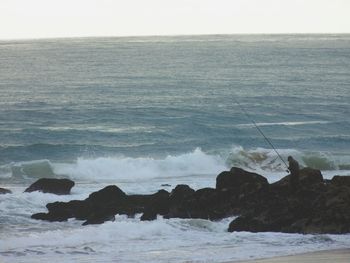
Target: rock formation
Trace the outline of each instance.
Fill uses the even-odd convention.
[[[0,188],[0,194],[7,194],[12,193],[12,191],[4,188]]]
[[[46,178],[42,178],[38,180],[25,190],[25,192],[29,192],[38,191],[45,193],[51,193],[59,195],[65,195],[70,194],[70,191],[72,187],[76,184],[72,181],[68,179],[58,179]]]
[[[231,216],[239,216],[229,224],[228,231],[242,231],[261,232],[268,231],[294,233],[350,233],[350,177],[342,176],[336,176],[331,180],[324,180],[320,171],[315,169],[307,168],[300,170],[300,184],[297,190],[291,189],[289,183],[289,176],[284,177],[280,181],[270,184],[264,176],[234,167],[229,171],[221,172],[216,179],[216,188],[206,188],[195,190],[186,185],[177,185],[170,193],[162,189],[152,195],[128,195],[116,186],[112,185],[93,193],[86,200],[73,200],[69,202],[57,202],[47,204],[48,213],[33,214],[31,218],[52,221],[64,221],[71,217],[80,220],[84,220],[84,225],[91,224],[99,224],[107,221],[114,220],[115,214],[124,214],[131,217],[138,213],[142,213],[141,220],[155,220],[159,214],[165,218],[199,218],[211,220],[217,220]]]

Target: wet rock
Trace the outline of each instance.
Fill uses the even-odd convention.
[[[181,184],[182,185],[177,185],[171,192],[169,197],[172,205],[180,204],[185,200],[193,196],[195,192],[195,190],[191,188],[187,185]]]
[[[169,213],[165,215],[165,218],[198,218],[212,220],[216,220],[221,219],[229,215],[231,210],[228,208],[229,204],[225,199],[221,192],[213,188],[205,188],[195,191],[186,185],[178,185],[172,192],[170,195],[170,204]]]
[[[126,195],[121,189],[114,185],[110,185],[89,195],[89,197],[84,200],[74,200],[67,202],[56,202],[47,204],[48,213],[40,213],[32,215],[32,218],[50,221],[65,221],[70,218],[74,218],[85,221],[82,225],[99,224],[108,221],[114,220],[116,214],[124,214],[132,217],[137,213],[141,213],[145,212],[146,208],[152,208],[152,212],[156,214],[164,214],[168,212],[169,194],[166,190],[161,190],[154,194],[150,195]]]
[[[330,181],[330,183],[334,185],[335,186],[343,186],[350,187],[350,176],[342,176],[336,175],[338,176],[334,176]]]
[[[108,186],[91,194],[84,200],[74,200],[67,202],[56,202],[47,204],[48,213],[40,213],[32,215],[32,218],[50,221],[64,221],[70,218],[74,218],[84,221],[83,225],[94,224],[100,224],[106,221],[114,220],[116,214],[124,214],[132,217],[138,213],[142,213],[141,220],[155,220],[159,214],[167,218],[196,218],[216,220],[235,215],[239,216],[229,224],[228,231],[240,231],[263,232],[267,231],[293,233],[350,233],[350,177],[336,176],[331,180],[324,180],[320,171],[306,167],[300,171],[300,184],[296,189],[290,190],[288,176],[270,185],[265,178],[257,174],[248,172],[238,168],[233,168],[228,171],[218,174],[216,188],[204,188],[195,190],[186,185],[177,185],[170,193],[164,190],[148,195],[127,195],[115,185]]]
[[[143,214],[140,219],[142,221],[149,221],[156,220],[157,218],[157,214],[153,209],[150,209],[146,210]]]
[[[256,209],[241,209],[242,215],[231,222],[228,231],[240,231],[263,232],[267,231],[293,233],[329,233],[338,234],[350,232],[350,188],[347,183],[349,178],[335,177],[328,183],[324,183],[321,172],[312,168],[301,169],[299,188],[294,192],[289,191],[288,184],[288,176],[279,181],[271,185],[265,193],[265,197],[255,198],[256,202],[250,206]],[[254,202],[254,199],[250,201]]]
[[[325,182],[321,173],[319,170],[307,167],[300,170],[299,179],[300,186],[305,188],[306,187],[310,187],[316,184],[323,183]],[[284,187],[288,187],[290,180],[290,175],[287,175],[280,180],[272,184],[273,186]]]
[[[109,185],[102,189],[89,195],[89,196],[86,200],[87,202],[96,203],[100,203],[102,204],[114,202],[125,199],[126,195],[120,188],[115,185]]]
[[[12,193],[12,191],[4,188],[0,188],[0,194],[8,194]]]
[[[112,210],[99,211],[95,213],[92,213],[82,225],[86,225],[97,224],[101,224],[107,221],[115,221],[115,213],[112,208]]]
[[[216,189],[219,190],[235,189],[236,191],[241,192],[254,191],[267,186],[268,182],[266,178],[258,174],[245,171],[245,170],[235,167],[233,167],[230,171],[226,171],[219,174],[216,179]]]
[[[149,221],[157,219],[157,215],[164,215],[168,213],[169,211],[169,205],[170,201],[169,198],[169,194],[170,193],[165,190],[160,190],[156,193],[151,195],[139,195],[137,200],[135,200],[135,196],[129,196],[133,199],[134,206],[135,204],[140,208],[142,205],[142,209],[138,210],[144,214],[140,217],[141,221]]]
[[[192,201],[194,197],[195,190],[191,188],[187,185],[181,184],[182,185],[177,185],[171,192],[169,196],[169,210],[168,214],[165,215],[165,218],[191,218],[190,209],[191,205],[190,204]]]
[[[70,194],[70,191],[72,187],[76,184],[72,181],[68,179],[56,179],[46,178],[42,178],[38,180],[25,190],[25,192],[29,192],[38,191],[45,193],[50,193],[60,195],[66,195]]]

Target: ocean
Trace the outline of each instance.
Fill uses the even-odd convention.
[[[128,194],[138,193],[149,194],[161,189],[170,191],[178,184],[187,184],[193,188],[215,187],[216,175],[235,166],[261,174],[273,183],[286,175],[286,167],[254,125],[254,121],[285,161],[290,154],[302,165],[320,169],[325,179],[337,175],[350,175],[350,35],[216,35],[209,36],[94,38],[6,41],[0,41],[0,187],[11,189],[14,194],[0,195],[0,262],[221,262],[278,256],[317,250],[350,247],[350,235],[311,235],[271,233],[226,232],[231,218],[215,222],[198,219],[164,219],[160,217],[155,221],[141,222],[138,214],[134,219],[118,215],[115,221],[97,225],[81,226],[81,221],[71,220],[67,222],[51,223],[30,219],[31,214],[46,211],[45,205],[50,202],[84,199],[92,192],[114,183]],[[69,196],[59,196],[37,192],[22,193],[30,184],[42,177],[73,179],[76,184]]]

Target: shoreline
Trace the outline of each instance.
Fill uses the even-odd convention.
[[[270,258],[255,259],[251,260],[233,261],[230,261],[230,263],[322,263],[326,263],[330,262],[335,263],[348,263],[350,259],[350,248],[343,248],[345,249],[323,250],[312,252],[308,252],[299,254],[283,256],[279,256]]]

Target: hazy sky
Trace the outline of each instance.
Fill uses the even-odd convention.
[[[350,33],[350,0],[123,0],[0,0],[0,39],[27,38],[67,37],[78,36],[120,36],[143,35],[211,34],[254,33]]]

